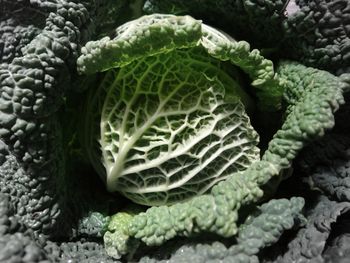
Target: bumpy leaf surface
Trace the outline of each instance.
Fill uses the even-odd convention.
[[[101,137],[100,142],[104,158],[104,165],[107,171],[107,185],[111,191],[118,190],[134,201],[150,205],[175,202],[205,192],[220,180],[224,179],[231,173],[245,169],[255,160],[259,158],[259,151],[255,146],[258,140],[257,134],[251,127],[243,106],[233,94],[225,90],[226,86],[214,78],[219,75],[216,69],[205,64],[192,58],[189,53],[179,51],[148,58],[121,68],[115,76],[115,80],[109,90],[102,110]],[[223,71],[218,78],[230,81],[231,87],[237,86]]]
[[[152,257],[143,257],[141,262],[171,262],[171,263],[188,261],[195,262],[216,262],[220,261],[227,262],[243,262],[252,263],[259,262],[258,254],[262,249],[271,245],[277,241],[285,231],[304,223],[305,219],[301,214],[304,203],[303,198],[291,198],[290,200],[282,199],[272,200],[253,210],[249,216],[239,228],[236,240],[236,244],[227,247],[223,244],[219,242],[215,242],[207,244],[191,244],[184,245],[172,252],[169,259],[158,261],[162,258]]]
[[[295,59],[307,65],[327,70],[339,75],[345,72],[350,72],[350,40],[349,36],[350,20],[350,2],[346,0],[336,0],[330,1],[324,0],[292,1],[289,2],[296,2],[297,10],[289,15],[287,19],[283,22],[283,30],[285,33],[285,39],[283,43],[283,52],[280,54],[287,54],[288,57]]]
[[[87,43],[78,62],[78,69],[85,73],[108,70],[96,91],[88,102],[85,131],[87,151],[110,191],[118,191],[138,203],[149,205],[168,204],[204,193],[219,181],[223,180],[230,174],[246,169],[253,162],[259,158],[256,133],[251,126],[243,105],[249,110],[251,100],[241,87],[242,82],[234,65],[238,66],[251,77],[253,86],[257,89],[262,104],[280,106],[281,87],[275,78],[272,62],[263,58],[257,50],[250,51],[249,43],[234,41],[226,35],[187,16],[181,17],[155,14],[131,21],[118,28],[113,39],[107,37],[97,41]],[[141,50],[142,43],[149,43]],[[103,157],[101,166],[99,154]],[[99,139],[99,145],[93,142]]]
[[[349,212],[350,206],[349,202],[342,202],[338,203],[330,200],[324,196],[320,196],[312,210],[308,211],[307,222],[308,222],[305,228],[300,229],[295,238],[289,243],[287,252],[282,256],[278,258],[274,261],[279,263],[286,262],[293,262],[297,261],[302,262],[324,262],[323,256],[322,254],[325,249],[327,240],[329,238],[332,231],[332,226],[337,220],[339,218]]]
[[[12,208],[5,211],[7,218],[1,217],[1,262],[38,262],[47,258],[42,248],[46,237],[64,237],[72,227],[72,217],[77,216],[67,212],[67,201],[74,206],[85,206],[75,199],[71,199],[70,184],[73,180],[65,180],[65,165],[62,146],[62,128],[58,123],[57,113],[63,104],[67,90],[71,88],[70,77],[75,75],[75,62],[81,45],[94,34],[96,20],[98,6],[105,1],[19,0],[21,1],[1,1],[0,61],[0,85],[0,192],[6,194],[6,198],[1,195],[1,201],[10,203]],[[75,188],[74,193],[78,193],[81,189]]]
[[[197,197],[187,202],[170,206],[153,207],[134,217],[130,224],[130,235],[150,245],[158,245],[178,235],[186,236],[203,231],[213,232],[226,237],[231,236],[237,233],[236,222],[238,218],[238,211],[242,206],[254,203],[261,198],[263,194],[260,188],[270,181],[274,177],[278,176],[281,170],[290,167],[292,161],[307,142],[322,137],[327,129],[333,128],[334,122],[334,113],[344,101],[342,95],[344,84],[340,79],[327,72],[305,67],[296,63],[289,62],[280,64],[277,72],[281,77],[286,86],[285,97],[289,105],[287,110],[288,114],[282,127],[275,135],[261,161],[253,163],[247,170],[232,175],[212,188],[210,194]]]

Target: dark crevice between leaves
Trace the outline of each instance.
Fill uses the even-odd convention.
[[[346,213],[340,215],[335,222],[331,224],[331,229],[330,234],[327,239],[326,242],[324,249],[322,253],[326,252],[325,251],[328,247],[333,245],[334,240],[338,238],[340,236],[346,234],[350,234],[350,212],[346,212]]]

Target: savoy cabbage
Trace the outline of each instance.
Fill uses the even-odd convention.
[[[250,75],[255,78],[252,85],[260,89],[266,100],[273,101],[273,96],[281,98],[279,89],[268,95],[267,83],[274,83],[271,62],[262,58],[257,51],[250,52],[248,44],[231,40],[217,30],[210,28],[191,18],[166,15],[144,16],[117,29],[117,36],[112,40],[107,38],[94,42],[89,42],[82,50],[83,55],[78,59],[79,69],[83,72],[90,72],[101,64],[101,72],[109,69],[88,103],[87,112],[86,136],[88,149],[93,163],[99,162],[102,156],[104,169],[96,165],[106,183],[109,192],[118,190],[133,201],[147,205],[155,205],[174,203],[205,192],[218,182],[235,172],[247,169],[253,162],[259,159],[258,135],[251,125],[245,110],[251,108],[252,100],[241,86],[239,74],[233,65],[238,65]],[[141,35],[128,43],[130,36]],[[221,62],[226,60],[232,62],[232,66]],[[120,61],[113,61],[112,57],[120,57]],[[142,43],[149,43],[147,51]],[[96,123],[100,123],[99,129],[95,131]],[[99,143],[96,147],[89,146]]]
[[[82,73],[106,72],[95,92],[88,99],[86,131],[88,143],[83,145],[98,145],[87,149],[93,162],[100,162],[97,168],[104,171],[103,178],[109,191],[118,191],[135,202],[146,205],[167,205],[151,208],[142,215],[115,217],[111,222],[121,220],[120,226],[123,230],[116,230],[114,237],[105,238],[108,251],[111,244],[123,254],[129,249],[124,243],[129,242],[129,236],[141,240],[148,245],[158,245],[178,235],[190,236],[198,232],[207,231],[227,237],[237,234],[238,208],[255,203],[263,197],[263,187],[275,177],[280,176],[282,169],[287,169],[305,143],[323,135],[325,131],[334,125],[333,114],[343,102],[342,93],[346,85],[341,79],[330,74],[289,61],[281,61],[274,71],[272,62],[263,58],[256,49],[251,51],[247,42],[235,40],[218,31],[187,16],[181,16],[154,14],[131,21],[118,28],[112,40],[108,37],[86,44],[78,61],[78,68]],[[251,78],[251,92],[257,97],[259,110],[271,111],[281,109],[281,97],[284,92],[285,116],[284,123],[269,144],[261,159],[256,149],[257,137],[244,110],[249,110],[251,102],[242,82],[237,81],[237,70],[233,66],[237,66]],[[232,65],[226,65],[220,61],[229,61]],[[120,253],[111,253],[118,258]]]
[[[347,0],[277,0],[272,0],[112,1],[21,0],[0,2],[0,262],[113,262],[120,261],[276,262],[341,260],[348,254],[346,222],[349,216],[348,157],[349,128],[348,124],[348,100],[343,100],[344,91],[349,90],[349,4]],[[133,207],[133,202],[152,207]]]

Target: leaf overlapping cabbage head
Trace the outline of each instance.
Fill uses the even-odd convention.
[[[252,50],[246,41],[236,41],[227,35],[188,16],[180,16],[153,14],[129,22],[118,28],[113,39],[107,37],[86,44],[78,61],[78,68],[81,73],[95,74],[94,86],[87,101],[84,143],[90,159],[110,190],[120,192],[137,203],[154,206],[137,215],[121,212],[112,218],[104,238],[107,253],[114,258],[133,251],[139,240],[149,246],[160,245],[177,236],[192,236],[199,233],[211,233],[227,238],[237,234],[239,225],[239,211],[260,201],[268,189],[273,190],[282,178],[283,171],[290,168],[293,160],[306,143],[323,136],[326,130],[334,127],[334,113],[344,101],[342,94],[347,85],[343,80],[325,71],[309,68],[295,62],[279,60],[275,67],[271,61],[261,56],[258,50]],[[283,115],[283,122],[259,157],[258,136],[251,125],[248,115],[256,109],[261,113],[277,111]]]
[[[228,36],[188,16],[178,16],[157,14],[143,17],[117,28],[114,40],[106,37],[98,41],[88,43],[82,51],[83,55],[78,60],[79,70],[84,73],[94,73],[98,71],[107,71],[97,87],[91,93],[88,101],[85,125],[85,145],[90,158],[110,191],[119,191],[134,202],[147,205],[167,204],[185,200],[196,195],[202,194],[229,175],[246,169],[259,158],[258,135],[251,125],[247,112],[252,111],[254,104],[251,97],[245,90],[241,70],[245,71],[253,80],[252,85],[260,89],[258,95],[262,104],[278,107],[281,92],[277,89],[271,92],[265,89],[266,83],[274,84],[272,63],[260,56],[257,50],[250,52],[248,43],[235,41]]]

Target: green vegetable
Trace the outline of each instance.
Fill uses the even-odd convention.
[[[146,0],[22,0],[18,1],[1,1],[0,22],[0,262],[119,262],[108,255],[103,244],[105,235],[107,252],[114,256],[128,253],[120,261],[214,262],[223,261],[261,262],[294,261],[346,261],[348,253],[349,188],[348,184],[349,100],[335,116],[335,130],[327,132],[334,124],[333,113],[342,102],[340,94],[345,82],[350,84],[349,50],[349,0],[343,0]],[[228,108],[237,106],[242,124],[239,128],[246,129],[254,139],[245,153],[251,157],[253,151],[257,159],[250,158],[240,172],[231,174],[203,194],[178,202],[182,197],[175,200],[173,205],[154,207],[141,214],[133,213],[121,221],[118,212],[127,210],[131,202],[118,194],[107,192],[102,182],[86,159],[94,160],[94,166],[106,179],[99,143],[94,135],[100,134],[100,117],[106,92],[112,85],[103,85],[102,81],[115,81],[115,77],[133,80],[142,71],[137,65],[150,61],[151,73],[157,73],[156,67],[170,67],[151,59],[168,56],[174,70],[163,75],[172,80],[171,73],[198,78],[203,87],[184,81],[196,92],[202,94],[208,85],[212,85]],[[171,23],[165,26],[143,23],[134,28],[132,21],[144,13],[190,15],[185,23]],[[90,76],[77,75],[77,59],[87,41],[96,40],[106,36],[111,36],[87,45],[84,56],[89,57]],[[305,154],[301,153],[307,143],[320,137],[324,138],[320,147],[311,146],[313,150]],[[81,107],[86,95],[84,88],[90,89],[89,114]],[[128,21],[125,32],[115,39],[115,28]],[[309,221],[304,227],[300,225],[302,211]],[[340,76],[339,78],[314,68],[325,69]],[[302,199],[295,196],[302,196],[305,200],[305,212],[301,210]],[[328,196],[313,198],[316,191]],[[89,157],[80,147],[90,148]],[[194,190],[192,186],[184,189],[184,194]],[[124,90],[131,91],[129,83],[125,83]],[[257,158],[259,147],[263,160]],[[302,158],[306,165],[298,166]],[[91,125],[79,126],[82,121]],[[282,61],[291,58],[297,62]],[[256,131],[261,139],[258,145]],[[216,167],[213,161],[208,167]],[[182,92],[185,97],[193,95]]]
[[[238,71],[233,65],[237,65],[250,76],[264,107],[280,107],[282,86],[278,86],[274,78],[272,63],[260,56],[257,50],[249,51],[249,45],[245,42],[237,42],[224,34],[188,16],[157,15],[143,17],[127,23],[116,30],[116,37],[111,40],[107,37],[95,42],[89,42],[82,50],[83,55],[78,59],[78,69],[84,73],[93,73],[97,71],[107,71],[103,79],[90,97],[87,108],[85,128],[85,145],[90,158],[106,184],[109,191],[118,191],[135,202],[147,205],[158,205],[178,202],[206,192],[214,185],[233,173],[247,169],[253,162],[259,159],[258,136],[250,124],[245,108],[249,111],[253,108],[252,100],[244,90]],[[102,166],[100,161],[102,154]]]
[[[190,236],[196,233],[205,232],[211,232],[226,237],[234,236],[237,232],[238,210],[256,202],[262,198],[263,194],[262,188],[275,177],[279,175],[282,170],[290,167],[292,161],[307,142],[323,136],[326,130],[331,128],[334,124],[333,112],[343,103],[342,89],[345,85],[340,79],[327,72],[305,67],[299,64],[291,62],[280,63],[277,72],[286,84],[285,98],[289,104],[286,119],[282,127],[275,135],[269,144],[269,148],[263,155],[262,160],[254,163],[244,171],[233,174],[224,181],[214,186],[209,194],[196,197],[189,201],[169,206],[152,207],[145,212],[135,216],[128,222],[130,237],[141,240],[148,245],[159,245],[177,236]]]
[[[177,236],[191,236],[196,233],[210,232],[226,237],[231,237],[237,233],[238,210],[260,201],[264,194],[262,189],[284,170],[290,168],[293,160],[307,142],[323,136],[326,130],[334,126],[333,114],[344,101],[342,95],[346,85],[342,80],[327,72],[303,66],[292,61],[281,61],[274,72],[272,62],[261,57],[257,50],[250,51],[247,42],[237,42],[224,34],[189,17],[156,14],[131,21],[116,30],[117,36],[112,40],[107,37],[95,42],[89,42],[82,51],[83,55],[78,60],[78,67],[81,72],[107,71],[100,85],[89,99],[85,128],[87,146],[92,146],[94,141],[98,141],[100,146],[89,147],[90,157],[105,181],[109,190],[119,191],[135,202],[148,205],[157,205],[192,198],[187,201],[168,206],[153,207],[118,224],[123,235],[115,240],[108,235],[109,252],[113,243],[118,247],[114,255],[127,252],[127,243],[137,238],[149,246],[159,245]],[[250,77],[262,110],[280,109],[282,96],[285,104],[285,120],[280,130],[275,134],[261,160],[256,157],[243,164],[236,156],[257,152],[254,147],[255,137],[240,102],[249,110],[252,99],[248,99],[238,79],[236,69],[219,61],[229,61],[243,70]],[[229,148],[229,155],[220,155],[224,161],[216,160],[207,168],[202,161],[196,163],[197,140],[218,132],[216,127],[207,129],[208,123],[216,120],[216,116],[228,116],[223,125],[218,122],[219,129],[233,131],[224,135],[234,144],[245,138],[249,150]],[[211,138],[199,143],[200,154],[203,149],[210,160],[210,150],[216,141]],[[198,173],[200,181],[208,180],[203,191],[199,182],[187,180],[192,171],[204,171],[205,177]],[[170,182],[174,173],[183,176],[173,186]],[[222,151],[228,145],[225,138],[216,151]],[[228,172],[221,178],[216,174],[224,169]],[[179,127],[181,132],[172,137],[172,131]],[[207,122],[208,117],[202,112],[209,112],[214,117]],[[106,171],[101,174],[100,158]],[[239,118],[230,114],[232,108]],[[210,193],[202,194],[212,186]],[[211,109],[211,105],[215,105],[216,112]],[[200,195],[193,198],[193,192]]]

